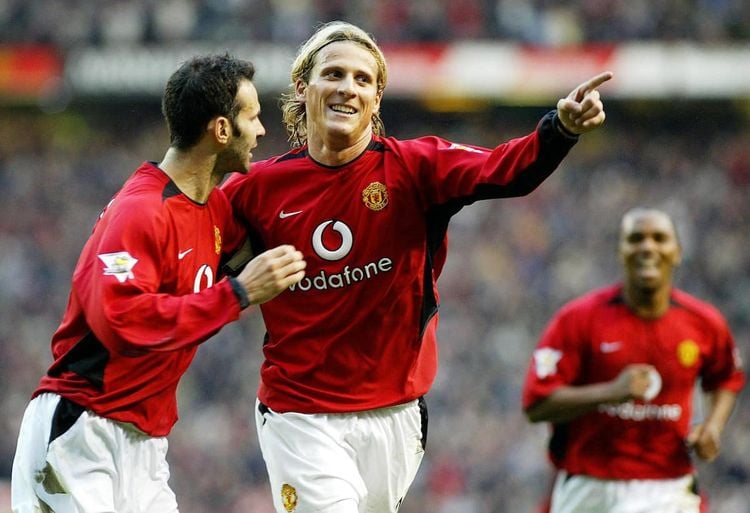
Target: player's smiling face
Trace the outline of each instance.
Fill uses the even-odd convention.
[[[318,141],[332,149],[344,149],[365,138],[369,141],[372,131],[371,121],[373,113],[379,109],[381,96],[377,88],[377,62],[369,51],[357,43],[341,41],[328,44],[318,52],[308,83],[300,81],[296,84],[297,99],[305,103],[307,122],[307,138],[312,143]]]
[[[675,233],[674,225],[668,217],[659,211],[642,211],[628,216],[623,220],[619,245],[620,257],[624,266],[626,283],[643,290],[654,290],[671,284],[671,278],[674,267],[678,265],[681,259],[681,249]]]

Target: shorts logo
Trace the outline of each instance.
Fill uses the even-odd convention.
[[[682,366],[688,368],[694,366],[698,359],[700,351],[696,342],[690,339],[686,339],[679,343],[677,350],[677,354],[678,360]]]
[[[386,207],[388,203],[388,194],[385,185],[379,182],[371,182],[362,192],[362,201],[368,208],[374,211],[379,211]]]
[[[286,483],[282,485],[281,491],[281,495],[282,503],[287,512],[292,513],[296,508],[298,500],[296,489],[292,486]]]

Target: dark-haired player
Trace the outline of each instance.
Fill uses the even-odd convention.
[[[165,513],[178,511],[175,496],[168,484],[167,436],[177,419],[176,388],[201,343],[239,316],[242,309],[271,299],[304,276],[302,254],[287,244],[270,250],[251,260],[236,278],[218,279],[221,256],[235,250],[246,235],[234,222],[227,198],[216,187],[227,172],[250,167],[251,151],[264,134],[251,63],[226,56],[197,57],[183,64],[168,80],[162,107],[170,130],[171,144],[161,163],[144,162],[126,182],[100,216],[75,268],[67,311],[52,339],[53,363],[35,391],[22,421],[12,473],[12,508],[15,513],[100,513],[104,512]]]

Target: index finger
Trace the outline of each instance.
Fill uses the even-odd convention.
[[[602,84],[609,80],[613,77],[613,73],[611,71],[607,71],[599,74],[591,78],[577,87],[578,91],[585,93],[597,88]]]

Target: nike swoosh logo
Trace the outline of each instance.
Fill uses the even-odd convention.
[[[294,216],[303,212],[302,210],[298,211],[290,212],[284,212],[284,210],[280,211],[279,216],[280,219],[284,219],[289,217]]]
[[[192,248],[190,248],[186,250],[178,253],[178,259],[181,260],[194,249]]]
[[[618,351],[622,347],[622,343],[619,341],[615,341],[613,342],[601,342],[600,349],[602,353],[610,353]]]

